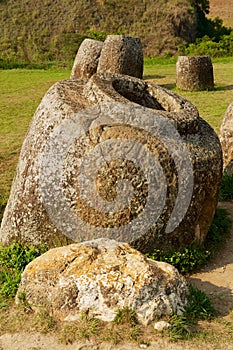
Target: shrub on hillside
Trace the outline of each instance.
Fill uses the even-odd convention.
[[[208,55],[212,57],[216,57],[233,56],[233,31],[228,35],[223,35],[219,41],[220,42],[217,42],[213,41],[210,37],[206,36],[202,38],[197,38],[195,43],[194,43],[187,45],[181,45],[179,48],[179,55]]]

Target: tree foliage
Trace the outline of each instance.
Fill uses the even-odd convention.
[[[210,1],[208,0],[190,0],[190,2],[194,9],[196,14],[197,24],[197,38],[201,38],[205,36],[207,36],[216,42],[220,42],[219,41],[223,35],[229,35],[231,31],[231,29],[224,26],[223,25],[223,21],[218,16],[214,19],[210,19],[205,16],[209,13],[210,7]]]
[[[191,4],[197,11],[202,13],[204,14],[208,14],[209,12],[210,5],[210,1],[208,0],[190,0]]]

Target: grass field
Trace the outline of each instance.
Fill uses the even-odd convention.
[[[145,79],[147,79],[174,91],[175,92],[185,97],[193,103],[198,109],[200,114],[215,130],[218,134],[223,117],[228,106],[233,100],[233,58],[229,59],[219,59],[213,60],[215,87],[214,91],[202,91],[192,92],[180,91],[175,87],[176,75],[175,63],[171,63],[166,65],[158,65],[152,60],[146,60],[147,64],[144,71]]]
[[[43,96],[50,86],[55,82],[62,79],[69,78],[70,70],[27,70],[18,69],[14,70],[0,70],[0,83],[1,87],[0,96],[0,167],[1,171],[0,188],[0,201],[5,201],[9,194],[11,184],[15,171],[21,146],[33,115]],[[145,59],[144,78],[177,92],[187,98],[198,107],[201,116],[211,124],[215,129],[218,132],[227,107],[233,100],[233,58],[214,61],[215,88],[213,91],[195,92],[190,92],[178,91],[175,86],[175,79],[176,69],[174,60],[163,61],[154,59]]]

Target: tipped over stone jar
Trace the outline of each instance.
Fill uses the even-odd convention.
[[[157,85],[130,76],[106,73],[96,73],[88,81],[74,79],[60,81],[51,87],[45,95],[34,116],[28,133],[23,144],[16,174],[1,226],[0,239],[3,244],[9,244],[15,240],[27,245],[33,244],[37,246],[42,243],[52,248],[57,240],[63,242],[68,238],[72,243],[105,237],[129,243],[133,247],[144,253],[159,249],[167,251],[180,249],[193,243],[201,244],[205,239],[215,212],[222,172],[222,153],[218,137],[212,128],[199,115],[197,108],[184,98]]]

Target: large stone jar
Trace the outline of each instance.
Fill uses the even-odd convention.
[[[80,46],[75,58],[70,77],[72,79],[89,79],[97,70],[99,59],[101,52],[103,44],[102,42],[96,40],[90,39],[85,39]]]
[[[108,35],[104,43],[99,60],[97,71],[99,73],[110,73],[125,74],[139,78],[142,78],[143,72],[143,55],[142,46],[139,38],[132,37],[128,36],[118,35]]]
[[[219,140],[213,129],[200,117],[196,108],[185,99],[159,86],[129,76],[97,73],[86,82],[79,80],[64,80],[53,85],[45,95],[35,114],[22,148],[16,174],[1,226],[0,239],[2,243],[8,244],[15,240],[28,244],[39,245],[43,243],[50,247],[67,237],[72,241],[82,241],[104,237],[126,242],[135,248],[143,252],[151,251],[155,248],[166,250],[182,248],[195,242],[201,243],[205,238],[211,223],[217,203],[222,171],[222,155]]]
[[[214,78],[212,62],[210,56],[179,56],[176,66],[176,84],[179,89],[186,90],[206,90],[213,89],[214,85]]]

